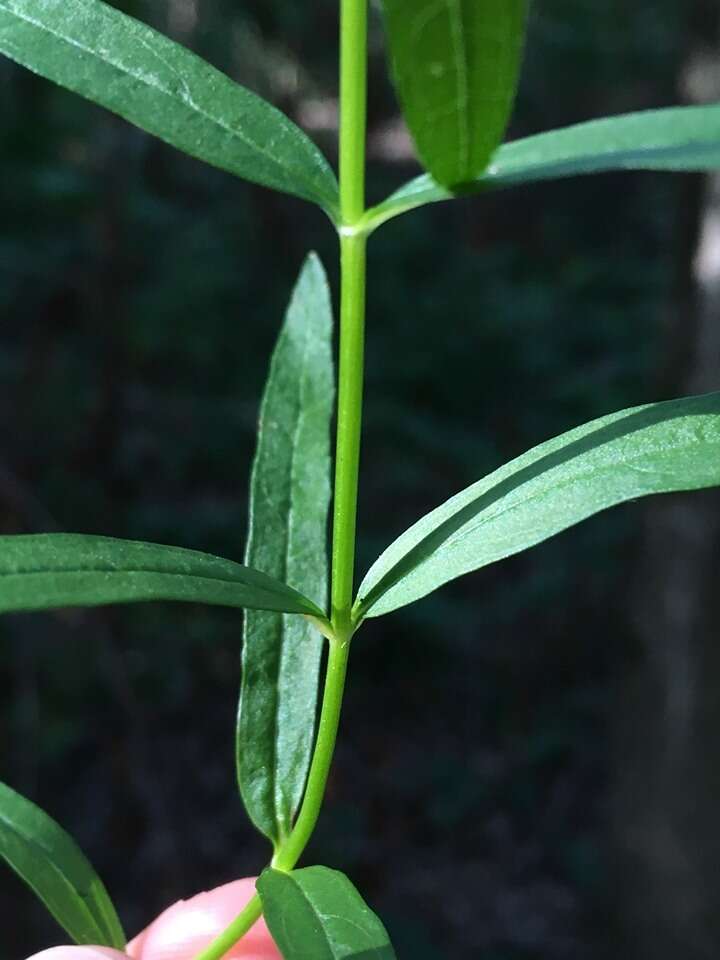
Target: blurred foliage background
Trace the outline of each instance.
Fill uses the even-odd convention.
[[[533,551],[455,584],[410,609],[368,624],[357,638],[342,734],[324,816],[307,859],[345,869],[385,919],[402,959],[511,960],[649,956],[654,916],[670,916],[673,904],[661,891],[654,913],[640,901],[648,877],[662,875],[663,843],[624,835],[630,819],[645,823],[654,774],[631,780],[663,746],[668,677],[718,632],[712,592],[682,595],[700,620],[689,642],[668,653],[651,694],[642,677],[662,656],[647,643],[642,588],[653,581],[647,565],[678,549],[677,535],[648,538],[648,508],[630,505],[592,521]],[[241,559],[258,399],[287,296],[306,249],[317,248],[335,280],[335,240],[321,213],[209,169],[5,61],[0,66],[0,306],[3,318],[0,358],[0,527],[3,533],[69,530],[175,543]],[[367,402],[362,482],[360,572],[395,535],[432,506],[527,447],[590,418],[628,405],[682,393],[696,366],[697,294],[692,266],[708,195],[703,178],[622,174],[522,189],[419,211],[385,227],[371,242]],[[260,869],[266,852],[244,817],[234,785],[233,728],[238,683],[240,626],[234,612],[158,605],[5,618],[0,624],[0,777],[44,806],[79,839],[116,897],[130,932],[178,897]],[[687,70],[701,48],[717,60],[715,3],[539,0],[536,5],[512,137],[612,112],[674,104],[693,96]],[[290,113],[335,158],[336,115],[336,0],[136,0],[115,5],[163,29]],[[377,200],[417,170],[386,75],[380,21],[374,18],[370,105],[370,199]],[[1,954],[15,960],[63,939],[29,894],[7,871],[0,873]],[[717,955],[717,899],[705,883],[705,901],[682,916],[700,935],[695,953],[683,931],[662,938],[688,958]],[[716,497],[695,497],[701,548],[717,570]],[[675,831],[668,844],[688,864],[700,848],[718,851],[717,827],[710,812],[695,840]],[[712,716],[698,761],[684,780],[684,797],[712,766]]]

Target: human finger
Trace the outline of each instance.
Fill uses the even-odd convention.
[[[165,911],[141,934],[128,946],[128,953],[133,960],[191,960],[232,922],[255,893],[255,879],[249,878],[229,883],[185,901],[180,901]],[[276,947],[262,917],[254,926],[226,956],[226,960],[281,960],[281,955]]]
[[[128,960],[126,955],[118,951],[108,948],[88,946],[60,946],[45,950],[32,956],[29,960]]]

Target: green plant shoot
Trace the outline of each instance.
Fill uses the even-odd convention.
[[[601,119],[502,144],[517,91],[528,12],[527,0],[383,0],[388,56],[402,109],[425,172],[381,203],[368,207],[365,200],[368,31],[368,0],[339,0],[340,105],[339,176],[305,133],[272,105],[168,38],[98,0],[0,0],[0,52],[23,66],[93,101],[169,144],[230,174],[313,202],[327,214],[338,234],[340,260],[336,398],[331,295],[320,260],[311,254],[302,267],[273,356],[262,404],[251,490],[249,535],[244,564],[175,547],[70,533],[0,537],[0,612],[152,601],[217,604],[245,610],[237,752],[239,790],[250,819],[269,841],[268,860],[254,898],[226,930],[199,953],[199,960],[220,960],[264,913],[285,960],[393,959],[389,934],[346,877],[325,867],[297,868],[320,815],[338,731],[351,644],[364,621],[418,600],[445,583],[540,543],[597,512],[638,497],[720,486],[720,394],[655,402],[608,415],[541,444],[452,497],[397,538],[372,565],[356,593],[356,531],[362,419],[368,237],[389,219],[429,203],[534,181],[626,169],[682,171],[720,169],[720,105],[660,110]],[[75,943],[125,948],[125,935],[106,890],[76,845],[54,821],[8,787],[0,784],[0,854],[34,890]],[[333,459],[330,438],[333,419],[336,431]]]

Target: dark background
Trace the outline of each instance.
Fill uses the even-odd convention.
[[[422,603],[368,624],[356,640],[340,744],[320,827],[306,859],[345,869],[384,918],[402,959],[714,958],[720,948],[718,717],[718,498],[711,492],[619,508],[517,558],[453,584]],[[175,543],[241,559],[258,398],[285,302],[305,252],[317,248],[336,282],[335,240],[324,217],[308,206],[209,169],[4,61],[0,65],[0,303],[3,319],[0,359],[0,528],[3,533],[69,530]],[[384,227],[371,243],[365,436],[360,513],[360,572],[409,522],[501,462],[580,422],[627,405],[720,387],[717,291],[720,280],[707,265],[719,203],[711,177],[620,174],[532,187],[418,211]],[[262,868],[266,852],[244,816],[234,785],[233,730],[238,682],[240,625],[236,613],[210,608],[151,606],[4,618],[0,624],[0,778],[40,803],[76,836],[107,882],[131,933],[174,899]],[[537,0],[512,137],[612,112],[719,98],[717,3]],[[139,0],[116,5],[170,33],[293,115],[334,159],[336,128],[336,0]],[[374,202],[417,171],[384,70],[381,30],[376,19],[372,39],[369,195]],[[15,960],[63,939],[27,890],[6,870],[0,876],[0,951]]]

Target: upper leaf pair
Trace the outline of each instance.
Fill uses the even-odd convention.
[[[404,211],[463,193],[541,179],[616,169],[704,170],[720,166],[720,106],[677,109],[607,119],[544,134],[499,147],[515,99],[529,0],[384,0],[390,57],[401,102],[428,176],[412,181],[365,216],[368,231]],[[338,219],[338,185],[326,158],[302,131],[283,114],[180,45],[99,0],[0,0],[0,53],[107,108],[189,154],[243,178],[301,197],[321,206],[336,223]]]

